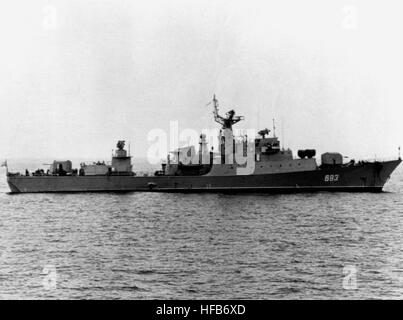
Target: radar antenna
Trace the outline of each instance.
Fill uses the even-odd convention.
[[[125,145],[125,141],[123,140],[119,140],[116,146],[118,149],[119,150],[123,150]]]
[[[226,113],[226,117],[219,115],[218,110],[218,101],[216,98],[215,93],[213,97],[214,107],[214,112],[213,110],[214,118],[215,122],[216,122],[222,125],[222,129],[228,129],[232,130],[232,126],[240,121],[244,119],[244,117],[242,116],[236,116],[234,110],[231,110]]]
[[[270,130],[267,128],[264,129],[259,131],[258,134],[262,136],[263,140],[265,137],[265,136],[269,134]]]

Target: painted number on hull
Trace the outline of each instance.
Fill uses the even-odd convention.
[[[325,175],[324,180],[326,182],[337,182],[339,179],[339,175],[337,174],[333,174],[335,175]]]

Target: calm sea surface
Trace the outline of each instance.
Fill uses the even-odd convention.
[[[0,298],[7,299],[150,299],[198,299],[202,298],[215,299],[265,299],[382,298],[403,299],[403,166],[399,166],[381,194],[316,193],[291,195],[272,195],[252,194],[246,195],[146,193],[110,194],[31,194],[9,195],[3,167],[0,171]]]

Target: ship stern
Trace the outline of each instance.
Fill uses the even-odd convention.
[[[7,183],[10,189],[10,193],[21,193],[21,190],[17,187],[15,182],[16,180],[17,179],[10,176],[7,176]]]

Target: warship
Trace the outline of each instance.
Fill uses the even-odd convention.
[[[343,156],[336,152],[328,152],[321,154],[320,165],[317,161],[315,149],[298,150],[295,158],[291,150],[282,148],[273,126],[273,133],[266,128],[260,131],[250,139],[247,135],[235,138],[233,126],[244,119],[232,110],[228,111],[224,116],[220,115],[218,102],[215,96],[212,101],[214,107],[213,112],[215,122],[221,125],[218,136],[218,150],[209,149],[205,134],[200,135],[198,150],[193,146],[175,149],[169,153],[166,160],[161,163],[161,169],[151,174],[138,174],[133,171],[132,158],[125,148],[125,141],[119,141],[110,163],[100,162],[89,164],[81,163],[80,169],[73,169],[71,161],[53,161],[48,170],[39,169],[35,172],[15,173],[7,171],[7,180],[11,193],[79,192],[132,192],[136,191],[163,192],[254,192],[277,193],[322,191],[365,192],[380,192],[392,173],[401,162],[400,151],[397,159],[386,161],[345,161]]]

